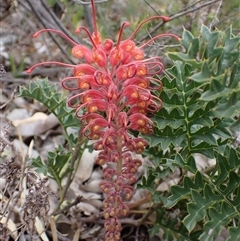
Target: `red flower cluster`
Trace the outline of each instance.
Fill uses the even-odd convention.
[[[141,154],[147,145],[147,143],[142,137],[134,137],[130,134],[130,130],[138,131],[144,134],[148,134],[153,132],[154,123],[145,115],[148,113],[155,113],[163,105],[160,99],[151,94],[151,90],[156,90],[162,87],[161,81],[152,76],[160,73],[164,67],[159,57],[144,58],[143,48],[157,38],[168,36],[180,39],[172,34],[164,34],[158,35],[142,45],[137,47],[133,39],[134,37],[143,24],[153,19],[161,19],[164,21],[169,21],[169,17],[157,16],[149,18],[141,23],[127,40],[121,40],[124,27],[128,26],[129,22],[124,22],[121,27],[118,39],[115,45],[111,39],[107,39],[103,42],[97,29],[95,9],[93,1],[91,0],[93,12],[94,31],[92,35],[85,27],[79,27],[76,31],[78,34],[82,30],[86,32],[92,44],[91,49],[83,45],[79,45],[70,39],[60,31],[51,29],[44,29],[36,33],[33,37],[37,37],[41,32],[54,32],[62,36],[73,44],[72,54],[85,62],[77,65],[72,65],[56,62],[46,62],[37,64],[26,71],[29,73],[38,66],[49,64],[55,64],[73,68],[73,76],[62,79],[62,85],[65,89],[78,92],[68,100],[69,107],[76,108],[76,116],[80,119],[83,126],[82,132],[89,140],[95,140],[94,149],[100,150],[96,163],[103,166],[103,175],[105,180],[101,182],[100,187],[106,195],[104,203],[105,231],[106,229],[105,241],[115,241],[120,240],[121,224],[119,220],[120,216],[125,216],[128,212],[128,207],[125,201],[131,200],[134,191],[132,185],[136,181],[135,176],[139,166],[141,166],[141,161],[133,158],[132,153]]]

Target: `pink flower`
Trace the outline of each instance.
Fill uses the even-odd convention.
[[[157,74],[161,73],[164,67],[159,56],[145,59],[143,48],[159,37],[173,37],[179,41],[178,37],[172,34],[159,34],[140,46],[137,46],[133,39],[138,32],[142,25],[154,19],[161,19],[166,22],[171,19],[163,16],[157,16],[151,17],[143,21],[127,39],[122,40],[123,29],[131,24],[124,22],[121,26],[118,39],[115,45],[111,39],[107,39],[103,42],[100,34],[97,29],[95,8],[93,0],[91,0],[93,15],[94,31],[92,34],[84,27],[77,28],[76,32],[85,31],[92,45],[90,48],[75,42],[58,30],[50,29],[44,29],[37,32],[34,36],[35,37],[44,32],[52,32],[60,35],[73,45],[72,52],[73,56],[85,62],[76,65],[66,64],[54,61],[40,63],[33,66],[26,73],[31,73],[33,69],[39,66],[53,64],[73,68],[73,76],[62,79],[62,87],[70,91],[79,91],[67,100],[69,106],[76,109],[76,116],[81,120],[82,132],[88,139],[96,140],[93,148],[100,151],[96,163],[103,166],[103,177],[106,179],[100,183],[100,187],[107,198],[103,201],[104,210],[106,236],[105,241],[116,240],[120,240],[121,225],[119,217],[127,215],[129,209],[125,201],[130,201],[134,192],[132,185],[136,180],[135,175],[141,165],[141,161],[132,157],[132,153],[141,154],[148,144],[142,137],[133,137],[130,133],[131,130],[137,131],[144,134],[151,134],[154,128],[154,124],[145,114],[155,114],[163,105],[160,99],[152,94],[151,91],[160,89],[162,86],[161,80],[153,77]],[[111,167],[107,165],[111,162]]]

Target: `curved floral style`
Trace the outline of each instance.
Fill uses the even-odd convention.
[[[143,24],[155,19],[161,19],[166,22],[171,19],[163,16],[156,16],[148,18],[139,25],[129,38],[122,40],[121,39],[124,28],[130,25],[127,21],[121,25],[119,36],[116,45],[111,39],[107,39],[103,42],[97,28],[95,8],[93,0],[91,0],[93,14],[94,30],[92,34],[84,27],[77,28],[76,32],[85,31],[92,45],[92,48],[78,44],[59,31],[52,29],[43,29],[34,34],[35,37],[44,32],[53,32],[60,35],[67,40],[73,45],[72,53],[76,58],[82,59],[84,63],[73,65],[53,61],[40,63],[33,66],[26,73],[31,73],[33,69],[39,66],[53,64],[73,68],[73,76],[62,79],[62,87],[75,93],[68,101],[69,106],[76,109],[76,116],[80,119],[83,126],[82,132],[89,140],[95,140],[94,149],[100,151],[96,162],[103,167],[103,176],[105,180],[100,183],[100,187],[106,195],[103,205],[104,209],[105,225],[106,232],[105,237],[105,241],[115,241],[120,240],[121,228],[120,217],[127,215],[128,211],[127,201],[131,200],[134,192],[132,185],[136,180],[135,175],[141,165],[141,161],[133,157],[132,153],[141,154],[148,144],[142,137],[135,137],[130,134],[130,129],[145,134],[151,134],[153,131],[154,123],[145,115],[153,114],[161,108],[162,104],[161,100],[155,96],[151,94],[151,91],[160,89],[162,85],[161,81],[153,77],[164,69],[163,64],[158,56],[145,59],[144,56],[143,48],[149,44],[157,38],[169,36],[179,40],[178,37],[172,34],[160,34],[140,46],[137,47],[133,39]]]

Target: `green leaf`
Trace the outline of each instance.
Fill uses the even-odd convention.
[[[205,225],[204,226],[204,233],[200,236],[199,240],[202,241],[212,241],[214,237],[216,237],[220,232],[222,227],[226,226],[236,214],[236,212],[232,206],[228,206],[224,201],[220,209],[216,209],[215,207],[210,208],[209,213],[210,221],[207,221]]]
[[[216,56],[216,51],[214,54],[215,47],[217,44],[219,36],[219,32],[215,32],[211,33],[211,31],[204,25],[202,25],[201,31],[203,39],[207,42],[207,45],[204,58],[206,59],[208,58],[210,59],[221,54],[220,53],[219,50],[217,55]],[[212,62],[212,61],[213,60],[209,61]]]
[[[232,92],[232,93],[228,99],[228,101],[222,104],[219,104],[215,109],[215,111],[217,115],[222,117],[227,116],[234,116],[239,110],[240,104],[240,100],[238,94],[236,92]]]
[[[198,171],[194,176],[194,182],[188,177],[184,178],[182,186],[178,185],[171,187],[172,195],[167,200],[166,207],[171,208],[179,201],[188,199],[189,200],[193,200],[187,204],[188,215],[183,220],[183,224],[185,225],[189,232],[193,231],[197,223],[206,219],[209,215],[215,221],[209,221],[205,224],[204,232],[201,236],[200,240],[205,240],[207,236],[211,241],[218,234],[222,226],[224,226],[228,224],[232,218],[236,218],[240,217],[240,175],[237,174],[235,170],[240,167],[240,160],[236,151],[233,148],[225,147],[224,155],[218,152],[216,152],[215,156],[218,161],[217,164],[210,174],[210,176],[205,175],[203,176]],[[186,164],[178,153],[178,158],[176,159],[180,165],[184,166]],[[222,215],[223,219],[219,221],[215,227],[216,221]],[[209,237],[207,235],[210,229],[214,229]],[[221,210],[219,214],[215,214],[215,210],[220,210]]]
[[[240,118],[238,118],[230,127],[230,128],[232,132],[236,132],[240,130]]]
[[[179,200],[185,199],[189,196],[192,189],[195,190],[200,190],[202,189],[204,185],[203,181],[202,176],[198,171],[195,176],[195,178],[194,183],[188,176],[184,177],[183,184],[183,186],[176,185],[171,187],[171,191],[172,195],[169,197],[165,206],[168,208],[170,208],[174,206]]]
[[[54,84],[50,84],[50,82],[46,79],[39,79],[34,82],[31,82],[28,87],[25,87],[21,86],[20,88],[20,92],[19,96],[21,97],[25,97],[37,100],[38,101],[47,107],[49,111],[51,111],[58,119],[60,123],[63,127],[65,129],[68,127],[79,127],[79,120],[76,118],[74,110],[67,107],[66,106],[67,99],[63,94],[59,92],[56,85]]]
[[[207,81],[210,81],[211,79],[211,74],[208,63],[206,62],[207,61],[203,62],[202,68],[200,73],[193,74],[191,77],[192,80],[198,82],[203,83]]]
[[[176,165],[180,167],[180,168],[184,168],[184,169],[193,173],[196,173],[197,170],[195,160],[193,157],[194,156],[189,156],[185,162],[183,158],[180,154],[181,153],[177,153],[175,156],[175,158],[173,162],[171,163],[174,165]]]
[[[177,185],[171,187],[171,195],[164,202],[165,207],[181,211],[179,218],[189,234],[196,235],[194,240],[213,240],[223,227],[231,230],[232,236],[238,238],[235,227],[239,227],[240,217],[240,177],[239,173],[240,163],[240,149],[237,142],[233,140],[233,135],[230,131],[235,132],[239,131],[240,81],[240,43],[239,36],[234,36],[230,28],[225,31],[211,31],[206,26],[202,26],[201,33],[197,38],[189,32],[184,30],[181,42],[185,51],[181,52],[168,53],[174,64],[171,68],[166,70],[167,75],[162,78],[163,88],[157,95],[163,102],[163,108],[157,112],[153,119],[155,125],[154,134],[148,137],[149,147],[144,154],[148,155],[154,163],[158,163],[157,168],[151,168],[151,180],[146,178],[145,184],[151,188],[151,192],[156,201],[156,192],[158,180],[164,179],[164,174],[168,176],[178,168],[182,174],[180,181]],[[205,169],[197,170],[194,153],[200,153],[214,160],[215,163]],[[165,238],[179,240],[177,235],[172,228],[172,233],[165,229],[165,214],[161,214],[155,226],[164,231]]]
[[[187,50],[189,46],[194,38],[194,37],[191,33],[191,32],[187,30],[184,28],[184,29],[181,40],[181,43]]]
[[[195,190],[191,190],[191,194],[193,202],[188,203],[187,207],[189,215],[184,218],[183,222],[190,233],[193,230],[197,222],[202,220],[205,217],[207,209],[216,201],[221,201],[221,197],[218,196],[213,193],[208,185],[207,184],[204,188],[204,196],[202,196],[199,192]]]
[[[62,186],[62,180],[66,175],[72,171],[67,165],[68,165],[70,158],[71,154],[70,152],[66,153],[64,153],[64,149],[60,146],[53,152],[49,152],[46,161],[44,161],[39,157],[35,159],[32,160],[32,166],[35,167],[37,172],[41,172],[45,174],[47,176],[53,179],[57,182],[59,188],[63,187]]]
[[[212,79],[210,86],[210,90],[205,92],[202,96],[201,99],[205,101],[208,101],[216,99],[222,97],[224,95],[228,95],[231,91],[227,89],[222,85],[220,81],[216,79]]]
[[[229,233],[229,236],[226,241],[235,241],[240,240],[240,230],[239,232],[240,228],[240,222],[239,225],[236,227],[232,227],[228,229]]]
[[[198,232],[190,234],[189,234],[187,230],[178,218],[169,217],[169,216],[168,212],[161,207],[162,208],[157,209],[156,215],[157,215],[156,219],[156,223],[150,231],[150,234],[151,238],[154,234],[158,234],[160,229],[163,233],[163,239],[168,241],[175,240],[182,241],[191,241],[195,240],[199,237],[199,233]]]

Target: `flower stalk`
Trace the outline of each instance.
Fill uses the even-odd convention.
[[[41,30],[33,35],[35,37],[44,32],[53,32],[60,35],[68,41],[73,44],[72,54],[77,58],[83,60],[83,63],[72,65],[56,62],[55,61],[36,64],[29,69],[26,73],[31,73],[33,69],[42,65],[47,65],[51,64],[73,68],[73,76],[62,79],[62,87],[70,91],[74,91],[74,95],[67,101],[69,106],[76,109],[76,115],[80,120],[83,127],[81,132],[90,140],[95,140],[94,149],[100,151],[97,158],[96,163],[102,166],[103,170],[103,176],[105,180],[100,183],[100,187],[105,195],[105,199],[103,203],[105,222],[105,228],[106,232],[105,237],[105,241],[115,241],[120,240],[121,232],[121,225],[120,218],[127,215],[129,210],[127,203],[132,198],[134,191],[132,184],[136,182],[136,175],[138,168],[142,165],[141,160],[135,158],[133,154],[141,154],[148,144],[142,137],[135,137],[131,135],[131,131],[137,131],[144,134],[149,134],[153,133],[154,124],[146,115],[153,115],[161,108],[162,104],[161,100],[157,97],[152,95],[151,91],[160,89],[162,85],[161,81],[153,76],[162,72],[164,68],[163,64],[158,56],[149,58],[144,58],[144,52],[141,50],[157,38],[168,37],[173,37],[179,40],[177,36],[173,34],[160,34],[138,47],[134,42],[133,38],[138,32],[142,25],[154,19],[161,19],[164,21],[170,21],[170,17],[159,16],[151,17],[143,21],[130,36],[127,40],[122,40],[123,29],[131,24],[124,22],[121,26],[118,39],[115,45],[111,39],[107,39],[103,42],[100,34],[97,29],[95,8],[93,0],[91,0],[93,14],[94,30],[92,34],[84,27],[77,28],[76,32],[85,31],[92,44],[92,49],[76,43],[59,31],[50,29]]]

